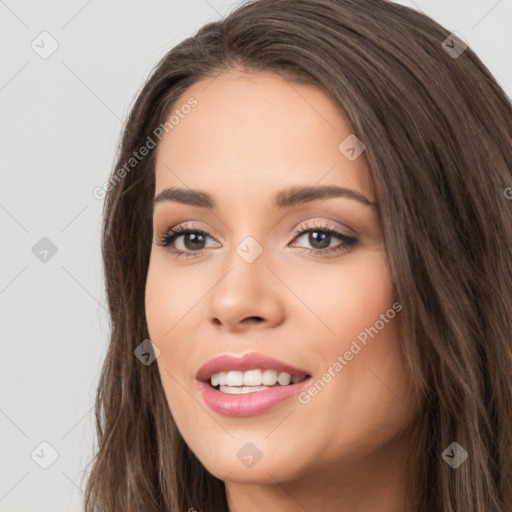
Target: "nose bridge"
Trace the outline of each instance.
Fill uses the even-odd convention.
[[[227,251],[225,264],[227,268],[236,267],[239,271],[249,275],[259,274],[263,275],[269,271],[264,265],[270,262],[269,246],[270,238],[267,236],[268,228],[262,221],[261,216],[253,209],[245,207],[241,204],[241,198],[238,198],[238,204],[232,203],[237,214],[229,223],[230,231],[228,245],[229,251]],[[231,272],[235,272],[234,268]]]
[[[272,283],[272,272],[266,267],[269,263],[269,250],[252,235],[242,234],[240,242],[231,245],[223,266],[222,276],[212,290],[209,303],[209,316],[211,320],[233,328],[241,325],[244,319],[251,317],[258,317],[271,324],[279,323],[284,309],[279,294]]]

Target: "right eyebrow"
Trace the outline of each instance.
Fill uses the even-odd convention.
[[[204,192],[188,189],[168,188],[159,193],[152,201],[152,205],[165,201],[173,201],[193,206],[196,206],[209,209],[214,209],[216,206],[215,202],[211,196]]]

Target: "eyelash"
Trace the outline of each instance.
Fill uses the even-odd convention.
[[[293,234],[294,239],[306,233],[313,232],[323,232],[343,240],[339,245],[331,248],[317,249],[310,249],[302,247],[297,248],[309,254],[323,255],[327,254],[332,255],[349,250],[353,246],[357,243],[357,239],[340,232],[325,224],[317,223],[312,226],[302,224]],[[183,251],[171,247],[171,244],[180,236],[187,234],[198,234],[204,237],[209,237],[208,233],[204,231],[185,224],[173,228],[158,238],[156,245],[166,248],[169,252],[178,258],[186,258],[195,257],[200,255],[207,249],[203,249],[196,251]]]

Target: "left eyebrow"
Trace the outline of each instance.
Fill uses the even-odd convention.
[[[279,208],[287,207],[320,199],[325,199],[335,197],[344,197],[358,201],[365,205],[374,207],[379,204],[376,202],[372,202],[364,195],[354,190],[335,186],[320,186],[318,187],[292,187],[284,190],[277,193],[274,200],[273,206]]]
[[[320,199],[325,199],[335,197],[343,197],[358,201],[367,206],[376,207],[379,203],[370,201],[366,196],[354,190],[335,186],[321,186],[317,187],[292,187],[278,192],[275,196],[272,205],[273,208],[283,208],[309,202]],[[212,210],[218,206],[212,196],[205,192],[189,189],[168,188],[163,190],[154,198],[151,205],[153,209],[156,204],[165,201],[174,201],[180,203]]]

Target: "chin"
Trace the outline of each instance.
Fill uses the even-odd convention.
[[[298,477],[295,466],[289,459],[284,467],[279,461],[261,459],[251,467],[247,467],[236,459],[236,464],[231,457],[224,457],[224,460],[201,461],[207,470],[214,476],[224,481],[229,482],[251,484],[264,485],[293,480]]]

